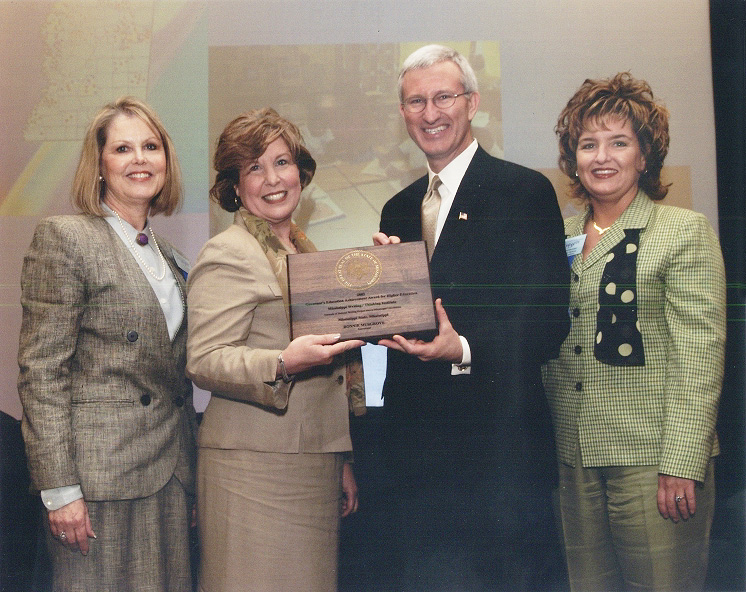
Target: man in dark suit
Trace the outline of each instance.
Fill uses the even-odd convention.
[[[550,499],[556,468],[549,413],[541,380],[541,364],[556,354],[570,326],[567,312],[569,275],[563,242],[564,231],[555,193],[549,181],[538,172],[489,156],[472,137],[471,123],[480,101],[474,72],[463,56],[444,46],[426,46],[413,53],[404,63],[399,79],[400,110],[410,135],[428,159],[428,174],[393,197],[383,208],[376,244],[426,240],[431,257],[430,270],[439,330],[431,343],[395,336],[380,343],[390,348],[384,392],[384,452],[393,476],[391,546],[394,551],[392,571],[401,574],[393,588],[405,590],[538,590],[552,587],[552,570],[561,564]]]

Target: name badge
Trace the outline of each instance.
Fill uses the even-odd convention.
[[[187,276],[191,268],[190,262],[184,257],[179,253],[174,250],[173,254],[175,262],[185,280],[187,279]]]
[[[581,253],[587,236],[586,233],[578,236],[568,238],[565,240],[565,244],[566,254],[568,258],[568,262],[569,266],[572,266],[573,259],[577,254]]]

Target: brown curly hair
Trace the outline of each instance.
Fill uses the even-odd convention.
[[[666,196],[669,186],[661,184],[660,173],[669,148],[668,110],[656,100],[647,81],[635,79],[629,72],[621,72],[611,78],[598,80],[586,79],[561,112],[555,130],[559,140],[559,167],[571,180],[571,192],[574,197],[586,201],[591,197],[576,175],[577,171],[576,151],[579,139],[587,122],[592,121],[602,123],[610,119],[617,119],[630,122],[637,137],[646,167],[639,180],[639,186],[652,200],[660,200]]]
[[[298,166],[301,185],[303,189],[312,181],[316,168],[316,162],[302,143],[302,137],[298,127],[282,117],[272,107],[244,112],[228,124],[218,139],[214,159],[214,167],[217,173],[215,181],[210,191],[210,197],[226,211],[231,212],[238,210],[239,202],[234,188],[239,182],[240,171],[245,164],[259,158],[271,143],[280,138],[285,141],[289,149],[294,163]]]

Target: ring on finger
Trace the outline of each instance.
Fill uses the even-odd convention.
[[[63,541],[66,541],[67,537],[66,533],[63,530],[59,535],[59,539]]]
[[[682,496],[678,495],[675,497],[675,501],[678,503],[682,501],[683,501],[684,498]]]

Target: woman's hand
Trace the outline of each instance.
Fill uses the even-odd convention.
[[[330,364],[336,356],[350,349],[361,347],[366,342],[358,340],[339,341],[340,334],[327,334],[323,335],[307,335],[295,338],[281,354],[288,374],[296,374],[316,366]]]
[[[48,512],[48,518],[52,536],[64,546],[73,551],[80,551],[82,555],[87,555],[89,550],[89,538],[97,538],[93,531],[85,502],[80,498],[56,510]]]
[[[695,482],[694,480],[659,474],[659,481],[657,497],[657,503],[660,514],[666,519],[670,518],[674,522],[678,522],[680,518],[686,520],[695,515],[696,507]]]
[[[341,516],[345,517],[352,513],[356,512],[358,508],[358,490],[351,463],[345,462],[343,466],[342,479],[342,490],[343,494],[341,512]]]
[[[378,232],[373,234],[372,238],[374,245],[378,246],[382,245],[393,244],[399,244],[401,241],[399,237],[395,236],[388,236],[382,232]]]

